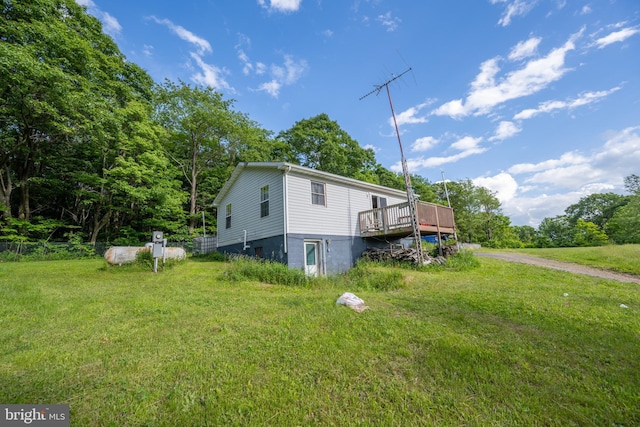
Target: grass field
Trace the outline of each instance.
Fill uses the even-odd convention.
[[[134,268],[106,268],[102,260],[17,263],[0,263],[0,403],[70,403],[72,425],[95,426],[314,425],[623,426],[640,425],[640,291],[638,286],[482,258],[480,268],[468,271],[402,272],[406,287],[398,291],[355,291],[371,308],[360,314],[334,303],[343,291],[354,291],[328,282],[316,287],[289,287],[253,282],[229,282],[224,279],[225,263],[189,261],[157,274]]]
[[[640,275],[640,245],[633,245],[614,245],[594,247],[552,248],[506,249],[499,251],[505,251],[529,254],[559,261],[566,261],[603,269],[638,275]]]

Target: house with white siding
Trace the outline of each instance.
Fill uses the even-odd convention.
[[[240,254],[279,261],[292,268],[304,269],[308,275],[338,274],[349,270],[367,248],[385,246],[410,234],[411,226],[406,192],[284,162],[239,163],[213,202],[217,209],[218,251],[230,254]],[[435,217],[426,211],[420,221],[426,235],[443,232],[453,233],[453,214],[449,207],[420,203],[437,208]],[[445,221],[438,220],[438,212]]]

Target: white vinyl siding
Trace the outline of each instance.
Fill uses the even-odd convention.
[[[282,171],[275,168],[248,168],[243,170],[219,204],[218,213],[218,246],[242,243],[244,239],[244,230],[247,230],[247,240],[250,241],[284,234],[284,213],[283,208]],[[269,189],[269,215],[261,218],[261,191],[266,185]],[[225,228],[225,208],[227,204],[232,204],[233,216],[230,229]]]
[[[288,233],[339,235],[348,236],[359,236],[358,219],[358,213],[371,209],[372,193],[360,188],[351,187],[347,184],[337,181],[325,180],[325,206],[314,205],[310,196],[311,182],[321,182],[308,176],[292,173],[287,174],[288,210]],[[376,195],[386,197],[388,205],[405,202],[407,198],[401,198],[396,195],[377,192]]]
[[[311,181],[311,198],[312,204],[317,205],[326,206],[326,185],[323,183]]]

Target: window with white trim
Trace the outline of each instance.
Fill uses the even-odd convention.
[[[326,185],[323,183],[311,182],[311,192],[312,204],[326,206]]]
[[[267,185],[260,189],[260,215],[261,217],[265,217],[269,215],[269,186]]]
[[[231,204],[227,204],[226,206],[225,219],[225,225],[227,229],[231,228],[231,216],[232,206]]]

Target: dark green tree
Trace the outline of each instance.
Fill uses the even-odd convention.
[[[640,243],[640,176],[633,174],[624,178],[625,188],[631,194],[628,198],[628,203],[616,210],[613,216],[606,226],[606,231],[609,236],[615,243],[622,244]]]
[[[100,232],[108,230],[107,237],[128,227],[154,226],[147,222],[171,212],[172,219],[181,215],[173,208],[181,197],[172,182],[173,171],[157,148],[159,128],[153,129],[149,121],[152,80],[145,72],[124,57],[112,39],[103,33],[100,23],[73,0],[2,1],[0,27],[0,203],[4,208],[4,217],[14,215],[24,221],[30,221],[34,214],[68,221],[68,226],[84,231],[94,242]]]
[[[544,218],[541,223],[538,229],[538,247],[566,247],[575,246],[574,240],[574,228],[571,224],[566,216],[557,216],[554,218]]]
[[[625,188],[630,194],[635,195],[640,195],[640,176],[639,176],[635,174],[631,174],[633,175],[626,176],[624,179],[624,184]]]
[[[43,212],[47,207],[34,205],[34,187],[45,188],[41,183],[57,178],[46,175],[53,169],[49,166],[69,151],[69,145],[80,141],[84,132],[92,131],[94,118],[112,114],[130,100],[143,95],[138,88],[130,84],[131,76],[135,74],[137,83],[144,74],[137,66],[126,61],[111,38],[103,34],[100,22],[87,14],[74,0],[26,0],[21,2],[7,1],[2,2],[3,18],[0,23],[0,97],[3,101],[0,110],[0,163],[2,193],[0,203],[11,207],[13,190],[19,191],[14,211],[22,219],[30,219],[33,209]],[[40,194],[40,200],[52,200],[49,194]],[[49,182],[49,188],[57,188]]]
[[[616,210],[628,202],[628,197],[613,193],[596,193],[582,198],[576,203],[571,205],[565,209],[565,213],[571,224],[576,225],[578,220],[594,223],[603,231],[606,226],[607,222],[612,218]]]
[[[282,143],[277,156],[286,161],[319,170],[332,173],[351,178],[366,178],[367,171],[375,170],[376,165],[373,150],[363,148],[343,130],[339,126],[337,122],[330,120],[326,114],[320,114],[314,117],[296,122],[293,127],[280,133],[276,139]]]
[[[535,247],[538,238],[538,234],[537,230],[533,227],[525,225],[526,226],[512,226],[512,230],[518,239],[522,243],[524,247]]]
[[[456,181],[447,181],[447,188],[451,205],[454,210],[458,238],[461,242],[497,245],[497,236],[507,236],[508,232],[504,227],[510,227],[508,218],[503,218],[500,202],[490,190],[474,185],[471,179]],[[442,183],[433,186],[438,202],[447,205],[445,190]]]

